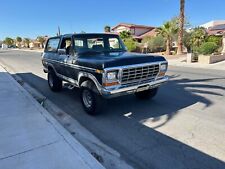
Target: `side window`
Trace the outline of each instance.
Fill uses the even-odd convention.
[[[71,38],[63,38],[61,44],[60,49],[66,49],[71,46]]]
[[[75,43],[75,47],[81,47],[79,48],[84,47],[84,45],[83,40],[79,39],[75,39],[74,41]]]
[[[89,49],[103,49],[104,47],[104,43],[103,38],[95,38],[91,39],[87,39],[87,45]]]
[[[76,52],[81,50],[85,48],[84,44],[84,40],[82,39],[74,39],[75,50]]]
[[[61,44],[60,49],[65,49],[66,50],[66,54],[69,55],[73,54],[72,53],[73,48],[72,47],[72,43],[71,38],[63,38]]]
[[[113,49],[120,49],[121,48],[120,45],[118,38],[109,38],[109,47]]]
[[[51,52],[57,52],[57,49],[59,44],[60,38],[56,38],[52,39],[49,39],[48,43],[46,47],[46,51]]]

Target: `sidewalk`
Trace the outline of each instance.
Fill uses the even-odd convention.
[[[187,63],[186,60],[186,56],[179,57],[175,58],[170,58],[169,56],[167,57],[166,57],[168,61],[169,66],[179,66],[186,67],[199,68],[208,69],[221,70],[225,70],[225,61],[217,62],[219,63],[208,64],[192,63]]]
[[[33,99],[5,70],[0,65],[0,168],[3,169],[104,169],[104,167],[76,140],[72,137],[70,133],[63,128],[54,118]]]
[[[16,48],[14,49],[7,49],[10,50],[22,51],[29,52],[36,52],[41,53],[45,50],[43,49],[34,49],[24,48],[18,49],[20,48]]]

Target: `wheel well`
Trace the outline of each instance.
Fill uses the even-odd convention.
[[[92,82],[93,82],[90,78],[86,77],[81,77],[79,80],[79,86],[81,86],[81,85],[84,81],[88,81],[88,80]]]
[[[81,77],[79,81],[79,85],[81,88],[82,83],[86,81],[88,82],[84,84],[85,86],[89,88],[94,92],[98,94],[99,92],[96,85],[93,81],[93,80],[87,77]]]
[[[48,72],[53,71],[54,71],[54,68],[52,66],[48,66]]]

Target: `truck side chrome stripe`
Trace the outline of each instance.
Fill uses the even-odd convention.
[[[96,69],[83,66],[76,65],[68,63],[58,61],[51,59],[47,59],[45,58],[42,60],[47,61],[54,62],[65,65],[66,66],[74,68],[86,69],[94,71],[96,71]]]

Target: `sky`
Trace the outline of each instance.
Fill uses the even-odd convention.
[[[14,38],[18,36],[25,37],[34,38],[40,35],[45,35],[52,36],[56,35],[57,27],[60,26],[62,34],[85,31],[86,32],[103,32],[104,27],[105,25],[114,26],[121,22],[155,26],[159,26],[173,17],[179,15],[179,0],[110,0],[54,0],[4,0],[0,2],[0,40],[3,40],[6,36]],[[207,0],[186,0],[185,13],[188,20],[192,26],[196,26],[212,20],[225,20],[225,0],[215,0],[211,1]]]

